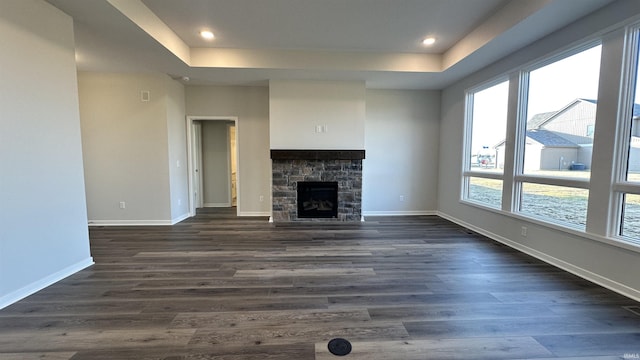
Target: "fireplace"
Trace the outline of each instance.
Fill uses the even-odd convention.
[[[271,150],[272,168],[272,221],[277,222],[308,221],[342,221],[349,222],[362,221],[362,161],[364,157],[364,150]],[[308,210],[304,211],[306,201]]]
[[[338,212],[338,182],[313,182],[304,181],[297,183],[297,198],[298,218],[337,218]]]

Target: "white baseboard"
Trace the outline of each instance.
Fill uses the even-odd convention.
[[[168,226],[173,225],[172,220],[89,220],[88,223],[89,226]]]
[[[2,309],[57,282],[85,268],[94,264],[93,258],[90,257],[86,259],[47,276],[39,280],[1,297],[0,298],[0,309]]]
[[[205,203],[204,202],[203,207],[231,207],[231,203],[227,202],[225,203]]]
[[[441,217],[485,236],[538,259],[594,283],[632,299],[636,301],[640,301],[640,290],[632,288],[628,286],[585,269],[570,263],[516,242],[473,225],[449,215],[438,211],[437,215]]]
[[[410,216],[431,215],[437,215],[437,211],[429,210],[427,211],[363,211],[363,216]]]
[[[271,216],[271,212],[267,211],[268,212],[252,211],[243,211],[238,213],[238,216],[251,216],[255,217],[258,216],[262,217],[262,216],[266,217],[270,217]]]
[[[169,226],[174,225],[190,217],[189,213],[186,213],[170,220],[89,220],[88,223],[89,226]]]
[[[190,217],[191,216],[187,213],[184,214],[175,218],[171,220],[171,225],[174,225]]]

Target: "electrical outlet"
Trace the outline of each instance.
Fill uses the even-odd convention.
[[[399,197],[399,201],[402,202],[405,200],[405,196],[404,195],[400,195]]]
[[[178,206],[182,205],[181,204],[181,199],[178,199]]]
[[[123,201],[122,200],[119,204],[120,209],[125,209],[126,207],[126,203]]]
[[[259,196],[259,201],[262,202],[264,201],[264,196],[262,195]]]
[[[523,237],[527,237],[527,228],[526,226],[522,226],[521,229],[521,234]]]

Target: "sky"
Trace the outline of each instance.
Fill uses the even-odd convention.
[[[597,100],[601,45],[589,49],[532,71],[529,75],[529,92],[527,112],[528,119],[537,114],[545,112],[556,111],[562,108],[577,98],[592,99]],[[506,81],[474,94],[474,104],[472,150],[472,154],[477,154],[484,146],[493,147],[505,138],[508,88],[508,82]]]
[[[530,81],[528,108],[528,118],[539,113],[559,110],[576,98],[597,99],[601,46],[597,46],[590,49],[530,72]]]

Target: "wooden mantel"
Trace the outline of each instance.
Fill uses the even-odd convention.
[[[285,150],[277,150],[271,149],[271,159],[276,160],[361,160],[365,158],[365,150]]]

